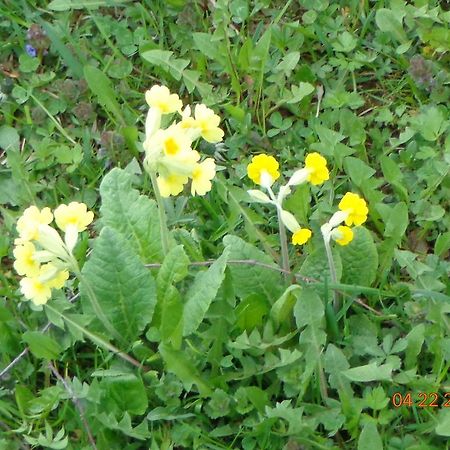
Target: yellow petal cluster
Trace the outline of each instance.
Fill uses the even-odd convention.
[[[86,204],[73,202],[68,205],[59,205],[53,213],[48,207],[41,210],[34,206],[27,208],[17,222],[17,230],[20,236],[15,242],[16,246],[13,251],[14,259],[14,267],[18,274],[24,277],[20,282],[20,289],[25,298],[38,305],[45,304],[51,296],[52,289],[62,289],[69,276],[69,269],[73,269],[76,263],[71,253],[76,242],[78,233],[85,230],[93,219],[93,213],[87,210]],[[62,240],[58,232],[50,225],[54,218],[60,230],[65,231],[65,241]]]
[[[146,100],[150,107],[146,121],[146,137],[143,145],[145,152],[144,167],[151,174],[156,174],[158,187],[163,197],[179,195],[183,190],[185,185],[191,180],[191,195],[204,195],[211,190],[212,186],[211,180],[215,177],[216,168],[213,160],[208,158],[199,163],[201,156],[193,147],[195,141],[201,137],[211,143],[216,143],[222,140],[224,133],[219,127],[220,117],[211,109],[202,104],[196,105],[193,118],[191,114],[191,109],[188,105],[182,112],[182,104],[178,97],[170,92],[165,86],[153,86],[146,94]],[[182,117],[181,121],[173,123],[166,128],[161,128],[161,115],[167,112],[179,112]]]
[[[297,245],[302,245],[306,243],[310,238],[312,234],[311,230],[306,228],[301,228],[299,229],[293,233],[292,238],[292,244]]]
[[[333,231],[332,236],[335,241],[340,245],[343,246],[347,245],[352,241],[354,237],[354,233],[352,229],[350,227],[346,226],[339,226],[334,230]]]
[[[168,114],[176,112],[181,112],[182,102],[177,94],[172,94],[166,86],[154,85],[151,89],[146,91],[145,95],[145,99],[148,105],[153,108],[159,110],[161,114]]]
[[[93,221],[94,216],[93,212],[87,210],[87,207],[84,203],[72,202],[67,205],[62,204],[55,209],[54,213],[55,221],[57,225],[62,231],[66,231],[67,227],[71,225],[73,226],[80,232],[84,231],[89,224]]]
[[[247,174],[250,179],[255,183],[264,187],[269,187],[281,176],[278,170],[279,164],[276,159],[272,156],[264,154],[260,154],[253,157],[251,163],[247,167]]]
[[[314,185],[320,185],[325,181],[329,179],[329,172],[326,163],[326,159],[318,153],[314,152],[307,155],[305,159],[305,167],[308,172],[307,180]]]
[[[19,234],[19,239],[26,241],[37,239],[39,233],[38,230],[40,225],[44,224],[48,224],[52,222],[53,218],[50,208],[47,207],[40,210],[34,205],[29,207],[24,211],[22,215],[18,220],[16,227]]]
[[[347,213],[347,218],[346,216],[345,222],[347,226],[355,225],[357,226],[363,224],[367,220],[368,210],[365,200],[360,197],[356,194],[348,192],[344,195],[338,206],[340,210]]]

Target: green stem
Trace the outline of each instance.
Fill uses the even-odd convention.
[[[324,241],[328,264],[330,271],[330,275],[333,285],[338,284],[335,265],[329,240],[324,237]],[[333,290],[333,304],[335,312],[338,312],[341,306],[340,303],[340,299],[335,290]]]
[[[168,254],[169,248],[169,234],[165,209],[162,197],[159,190],[155,173],[151,171],[147,173],[149,173],[155,196],[158,207],[159,218],[161,239],[163,250],[164,256]]]
[[[90,302],[98,319],[100,320],[107,331],[116,339],[120,342],[123,342],[123,338],[120,334],[111,323],[104,313],[90,284],[83,275],[80,270],[77,262],[75,258],[71,254],[70,261],[72,266],[72,270],[75,274],[79,281],[83,286]]]
[[[279,228],[279,232],[281,251],[281,268],[285,271],[290,272],[290,266],[288,248],[286,230],[281,218],[280,208],[277,207],[277,212]],[[285,274],[286,279],[287,278],[288,274]]]
[[[46,308],[57,315],[61,318],[68,324],[72,326],[80,331],[93,342],[103,348],[115,354],[124,360],[139,368],[143,367],[139,362],[110,343],[102,338],[91,332],[75,321],[69,318],[59,311],[46,303],[45,308]]]

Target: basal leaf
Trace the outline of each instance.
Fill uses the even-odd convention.
[[[158,298],[162,299],[169,288],[172,284],[180,281],[187,275],[188,271],[189,258],[187,256],[182,245],[178,245],[171,249],[164,259],[163,263],[159,271],[156,279],[157,283]]]
[[[100,191],[102,199],[102,205],[100,209],[102,216],[101,220],[102,224],[113,228],[125,237],[125,238],[138,253],[142,261],[148,263],[162,260],[162,250],[158,214],[156,203],[147,197],[139,194],[137,190],[131,187],[132,178],[130,174],[119,168],[115,168],[105,176],[100,186]]]
[[[103,313],[115,329],[119,331],[125,341],[130,342],[138,337],[140,333],[151,320],[156,302],[156,286],[151,274],[142,264],[131,243],[115,230],[109,227],[104,227],[95,242],[92,254],[84,266],[82,271],[83,279],[80,286],[83,308],[84,312],[89,315],[95,314],[89,298],[89,289],[94,294]],[[93,326],[99,327],[99,322],[94,322]]]
[[[84,76],[92,93],[97,97],[99,103],[118,120],[122,124],[126,123],[122,115],[121,108],[116,98],[116,94],[112,87],[110,79],[99,69],[95,67],[86,65],[84,68]]]
[[[227,249],[225,250],[221,257],[212,264],[208,269],[197,274],[193,282],[190,286],[186,294],[186,301],[183,314],[184,320],[183,335],[185,336],[194,332],[198,327],[204,318],[209,306],[216,296],[220,286],[224,278],[225,274],[226,263],[229,257]]]
[[[185,59],[178,59],[173,56],[173,52],[171,51],[155,49],[156,50],[149,50],[141,53],[142,58],[151,64],[160,67],[165,71],[171,75],[175,80],[180,80],[183,74],[183,70],[187,67],[190,61]]]
[[[48,335],[43,333],[39,331],[27,331],[22,335],[23,340],[28,344],[31,351],[35,357],[44,359],[49,360],[57,358],[62,349],[58,342],[56,341]]]
[[[368,286],[372,284],[376,277],[378,266],[378,255],[376,247],[371,234],[365,227],[356,227],[354,230],[354,240],[349,244],[340,248],[340,253],[342,264],[342,275],[341,282],[345,284]]]
[[[269,266],[267,268],[252,264],[230,264],[229,268],[234,281],[235,292],[239,297],[244,298],[255,293],[260,293],[265,295],[270,302],[274,301],[281,294],[282,288],[282,277],[279,272],[270,268],[277,268],[272,259],[254,246],[235,236],[229,235],[223,239],[224,244],[229,251],[229,258],[233,260],[253,260]]]
[[[369,422],[364,425],[364,427],[359,437],[357,450],[383,450],[383,445],[381,437],[377,429],[376,423]]]
[[[374,362],[363,366],[355,367],[346,370],[341,373],[350,380],[356,382],[368,382],[382,380],[392,380],[392,372],[393,368],[392,365],[387,363],[379,366]]]

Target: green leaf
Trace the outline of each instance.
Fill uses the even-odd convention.
[[[224,56],[223,52],[220,51],[222,44],[221,40],[219,40],[214,36],[208,33],[197,32],[192,35],[194,43],[195,48],[199,50],[203,55],[210,59],[223,60]]]
[[[298,285],[290,285],[284,292],[277,301],[273,304],[270,312],[270,316],[274,321],[277,326],[289,320],[289,317],[292,312],[293,308],[297,301],[302,288]]]
[[[342,264],[342,268],[343,272],[341,280],[342,283],[366,286],[370,286],[376,278],[378,266],[378,255],[376,247],[371,234],[366,228],[360,226],[354,228],[354,239],[350,244],[340,247],[340,253]]]
[[[48,4],[47,8],[56,11],[66,11],[76,9],[81,9],[85,8],[90,9],[97,9],[101,7],[112,7],[122,5],[129,2],[131,0],[53,0]]]
[[[285,103],[290,104],[299,103],[304,98],[314,92],[315,88],[312,84],[305,82],[300,82],[299,86],[293,85],[291,89],[291,97],[285,101],[287,102]]]
[[[185,59],[178,59],[172,56],[174,52],[170,51],[155,49],[157,50],[149,50],[141,53],[141,57],[151,64],[160,67],[165,71],[169,73],[175,80],[180,80],[183,74],[183,70],[187,67],[190,61]]]
[[[186,357],[186,353],[180,350],[175,350],[168,345],[164,344],[160,344],[159,348],[159,352],[166,365],[168,371],[175,374],[182,382],[186,390],[190,390],[192,384],[196,384],[201,396],[203,397],[211,395],[211,389],[207,383],[200,376],[198,371],[190,360]]]
[[[92,93],[96,95],[99,103],[118,120],[122,124],[126,123],[122,115],[121,108],[116,98],[116,94],[112,87],[111,81],[109,79],[102,71],[95,67],[91,66],[84,66],[84,76]]]
[[[359,159],[352,157],[346,157],[344,160],[344,166],[345,170],[357,187],[361,187],[365,181],[369,179],[374,175],[376,171]]]
[[[375,362],[366,365],[352,368],[346,370],[341,373],[349,379],[354,382],[368,382],[382,380],[391,380],[393,367],[390,363],[378,366]]]
[[[325,313],[324,310],[324,306],[322,301],[315,290],[311,288],[303,288],[297,296],[297,301],[294,307],[294,314],[296,321],[297,327],[301,328],[307,325],[310,325],[315,327],[319,326],[323,319]]]
[[[265,317],[269,312],[270,305],[265,297],[255,293],[245,298],[239,303],[235,309],[236,321],[237,326],[242,330],[251,331],[253,328],[262,326]]]
[[[111,227],[104,227],[95,241],[92,254],[84,266],[82,271],[83,279],[80,285],[81,298],[84,312],[89,315],[95,315],[88,297],[90,289],[94,295],[103,313],[115,329],[119,330],[124,340],[130,342],[138,337],[140,333],[151,321],[156,301],[156,290],[155,283],[148,269],[143,266],[129,241]]]
[[[281,293],[281,282],[282,278],[279,272],[272,269],[277,269],[271,258],[251,244],[247,243],[238,237],[230,235],[224,237],[223,241],[225,246],[229,251],[229,258],[235,260],[253,260],[264,264],[268,266],[267,268],[251,264],[233,264],[228,267],[233,277],[236,295],[242,298],[248,297],[256,292],[265,295],[270,302],[279,297]]]
[[[0,126],[0,147],[4,150],[15,149],[19,150],[19,145],[20,137],[16,129],[6,125]]]
[[[143,195],[139,195],[138,191],[132,188],[132,175],[121,169],[115,168],[105,176],[100,186],[100,193],[102,198],[101,215],[101,223],[114,229],[124,236],[124,237],[140,256],[143,262],[148,263],[162,260],[162,249],[158,214],[156,202]]]
[[[407,346],[405,354],[405,369],[411,369],[417,365],[417,358],[421,351],[425,338],[425,324],[419,324],[414,327],[408,334],[405,338],[407,342]]]
[[[321,240],[317,239],[315,241],[317,245],[313,251],[306,257],[299,271],[300,275],[319,281],[323,281],[328,280],[330,283],[331,277],[324,245]],[[339,252],[333,246],[332,250],[336,273],[337,281],[341,280],[342,270],[342,264]]]
[[[229,257],[227,249],[224,252],[208,269],[197,274],[193,282],[190,286],[186,294],[186,302],[184,308],[183,319],[184,317],[183,335],[185,336],[194,332],[203,320],[210,305],[216,296],[225,275],[226,264]]]
[[[365,424],[363,429],[358,440],[358,445],[357,450],[383,450],[383,445],[381,437],[374,422],[369,422]]]
[[[156,278],[157,286],[158,298],[163,299],[166,292],[172,284],[180,281],[187,276],[188,273],[189,259],[182,245],[177,245],[169,251],[165,258]]]
[[[403,28],[403,18],[405,14],[400,12],[384,8],[379,8],[376,13],[375,20],[377,25],[381,31],[391,34],[395,39],[401,42],[406,42],[407,38],[406,34]]]
[[[435,431],[437,435],[441,436],[450,437],[450,411],[447,409],[443,409],[439,414],[438,422],[435,428]]]
[[[23,339],[28,345],[30,349],[34,356],[38,358],[42,358],[47,360],[56,359],[59,354],[62,350],[61,346],[52,338],[50,336],[39,331],[26,331],[23,335]]]
[[[385,226],[384,237],[393,237],[398,244],[404,235],[404,234],[409,223],[408,208],[404,202],[400,202],[393,206],[379,203],[374,206],[380,214]]]
[[[101,383],[104,388],[104,394],[106,398],[107,410],[118,408],[120,411],[138,415],[144,414],[146,412],[148,405],[148,401],[145,387],[141,378],[132,373],[125,373],[115,376],[110,376],[104,377]]]

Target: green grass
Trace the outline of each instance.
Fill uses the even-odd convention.
[[[449,281],[450,217],[449,4],[437,1],[302,0],[289,2],[240,0],[208,2],[183,0],[130,2],[59,0],[50,2],[0,0],[0,374],[0,448],[135,449],[445,449],[450,435],[450,410],[444,406],[450,395],[450,286]],[[51,299],[45,312],[23,299],[12,263],[16,220],[30,204],[53,207],[73,201],[85,202],[96,214],[96,223],[76,247],[76,256],[96,290],[102,265],[112,272],[110,287],[122,279],[128,290],[123,299],[153,309],[152,301],[133,290],[133,272],[147,279],[143,264],[147,264],[158,300],[151,322],[121,330],[130,342],[111,338],[91,311],[75,280]],[[154,84],[165,84],[187,104],[204,102],[221,116],[225,137],[222,144],[199,143],[200,153],[213,157],[220,169],[206,197],[191,197],[188,192],[164,202],[173,244],[180,245],[164,258],[158,245],[158,221],[150,179],[141,173],[146,106],[143,93]],[[246,190],[255,188],[245,171],[253,155],[264,152],[277,158],[285,181],[303,162],[306,153],[316,151],[326,157],[331,177],[323,186],[298,186],[283,204],[302,225],[313,229],[314,237],[302,248],[288,246],[294,280],[279,273],[280,248],[275,208],[251,202]],[[370,217],[352,244],[335,250],[340,282],[332,285],[319,232],[347,190],[360,194],[368,203]],[[116,190],[135,207],[117,214],[114,186],[127,185]],[[146,223],[150,234],[139,251],[137,242]],[[99,291],[101,304],[112,309],[111,296]],[[343,303],[337,312],[330,306],[335,291]],[[26,43],[37,48],[37,58],[26,55]],[[124,224],[136,218],[135,238]],[[400,393],[404,403],[394,408],[393,394]],[[438,407],[430,407],[433,392],[439,394]],[[64,327],[61,312],[76,324]],[[108,345],[117,346],[126,356],[122,359]],[[91,340],[82,329],[99,336]],[[121,257],[132,263],[123,268]]]

